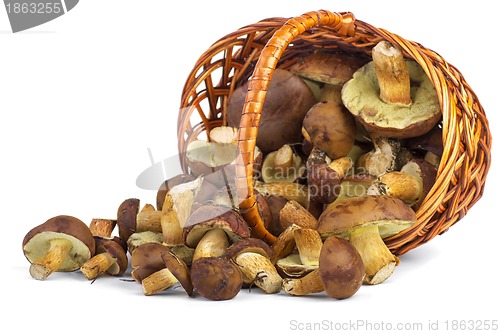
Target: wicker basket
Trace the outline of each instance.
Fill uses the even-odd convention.
[[[417,223],[414,227],[384,240],[394,254],[401,255],[441,234],[466,215],[467,211],[481,198],[490,164],[491,137],[485,113],[475,94],[465,81],[460,72],[436,53],[415,42],[407,40],[397,35],[355,19],[351,13],[334,13],[324,10],[307,13],[295,18],[270,18],[242,28],[218,40],[200,57],[186,81],[182,96],[178,124],[178,145],[183,171],[188,172],[184,154],[189,143],[214,127],[226,124],[226,109],[228,98],[236,88],[250,78],[250,82],[240,124],[238,146],[241,153],[236,165],[236,183],[238,192],[243,198],[239,208],[255,234],[271,244],[276,239],[265,228],[256,205],[252,180],[253,155],[260,116],[267,86],[276,67],[287,68],[301,56],[315,49],[334,49],[370,55],[372,47],[382,40],[386,40],[399,47],[406,57],[414,59],[426,72],[436,89],[443,114],[442,122],[444,151],[435,183],[417,212]]]

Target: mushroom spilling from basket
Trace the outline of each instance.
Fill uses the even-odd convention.
[[[52,218],[28,233],[23,242],[23,251],[31,263],[30,272],[34,279],[44,280],[54,271],[81,271],[87,279],[95,280],[103,275],[124,276],[130,264],[132,279],[140,284],[145,295],[157,294],[179,283],[188,296],[199,295],[212,300],[227,300],[235,297],[241,289],[257,288],[266,294],[282,293],[295,296],[320,293],[337,300],[352,297],[362,286],[380,284],[390,278],[400,261],[385,244],[385,239],[412,227],[416,222],[416,212],[433,186],[442,153],[441,111],[435,89],[421,67],[415,61],[404,58],[401,51],[384,40],[373,47],[372,58],[348,55],[340,52],[317,51],[305,56],[286,68],[279,68],[274,72],[263,108],[254,154],[253,179],[257,206],[265,227],[276,239],[271,245],[256,236],[239,211],[238,191],[235,179],[235,164],[238,159],[238,127],[248,86],[244,83],[228,98],[227,123],[210,129],[207,140],[195,140],[190,143],[186,155],[189,172],[164,181],[157,191],[156,207],[147,203],[141,210],[139,199],[128,199],[119,205],[116,219],[94,219],[88,228],[76,218],[65,216]],[[117,225],[119,237],[111,236]]]

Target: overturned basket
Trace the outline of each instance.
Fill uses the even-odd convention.
[[[234,90],[247,80],[250,81],[239,129],[238,146],[240,153],[236,170],[236,185],[241,202],[239,208],[252,229],[265,240],[272,243],[275,237],[265,229],[256,204],[253,188],[253,155],[262,107],[268,86],[275,68],[288,68],[301,56],[315,49],[339,50],[361,54],[370,55],[373,47],[381,40],[386,40],[401,49],[406,57],[413,59],[422,67],[435,87],[442,111],[443,145],[444,150],[435,183],[417,212],[417,224],[411,228],[384,240],[392,252],[397,255],[403,254],[442,233],[466,215],[467,211],[481,198],[490,164],[491,137],[486,116],[475,94],[465,81],[460,72],[437,54],[419,44],[355,19],[351,13],[334,13],[321,10],[290,19],[282,18],[270,18],[242,28],[218,40],[199,58],[185,84],[182,96],[178,124],[178,147],[184,172],[188,172],[184,153],[189,143],[214,127],[226,124],[226,109],[229,98]]]

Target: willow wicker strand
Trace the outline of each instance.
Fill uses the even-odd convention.
[[[409,41],[385,30],[374,27],[360,20],[356,20],[343,27],[355,28],[350,34],[340,33],[334,27],[321,24],[318,18],[325,16],[334,17],[341,21],[347,17],[354,20],[348,13],[332,14],[325,10],[304,14],[314,22],[309,28],[304,27],[302,33],[294,37],[293,44],[281,49],[281,53],[274,61],[278,67],[287,68],[303,55],[310,53],[315,49],[338,50],[371,56],[371,50],[380,40],[387,40],[401,48],[406,57],[415,59],[428,75],[437,91],[443,113],[443,139],[444,151],[435,184],[417,212],[417,225],[385,240],[393,254],[403,254],[443,233],[465,216],[470,208],[481,198],[490,166],[491,136],[486,115],[477,97],[456,68],[448,63],[438,54],[415,42]],[[188,172],[183,153],[190,142],[198,137],[201,133],[219,125],[224,125],[227,101],[232,92],[253,74],[258,62],[268,61],[263,50],[273,36],[289,21],[304,23],[302,15],[299,20],[282,18],[270,18],[244,27],[225,36],[215,43],[199,58],[185,84],[178,121],[179,149],[183,171]],[[246,197],[253,192],[251,185],[250,168],[253,158],[248,150],[254,142],[257,129],[241,131],[247,150],[239,163],[241,167],[239,183],[241,195]],[[259,219],[258,210],[250,195],[246,202],[247,218],[255,225],[254,219]],[[249,124],[258,127],[256,115],[251,115]],[[202,122],[191,121],[196,113]],[[216,71],[224,67],[222,78]],[[272,237],[267,235],[267,240],[272,241]]]

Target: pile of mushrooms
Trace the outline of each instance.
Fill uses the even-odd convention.
[[[381,284],[392,276],[400,260],[385,244],[385,239],[412,227],[416,222],[416,212],[434,185],[442,153],[441,111],[435,90],[420,66],[387,41],[381,41],[372,49],[372,57],[348,55],[339,51],[315,51],[285,68],[275,69],[263,108],[254,157],[254,186],[258,208],[266,229],[277,238],[271,245],[256,237],[239,211],[234,181],[237,152],[237,132],[247,88],[245,83],[230,96],[227,107],[227,124],[209,130],[206,138],[191,142],[186,153],[190,174],[181,174],[164,181],[158,188],[155,205],[147,203],[142,208],[138,198],[128,198],[118,205],[116,217],[94,219],[87,225],[76,217],[56,216],[29,231],[22,242],[23,252],[30,263],[29,274],[37,280],[45,280],[54,272],[80,271],[85,278],[93,281],[104,275],[124,277],[130,275],[146,296],[161,293],[179,285],[189,297],[201,296],[212,301],[235,298],[242,289],[259,289],[266,294],[284,293],[295,297],[314,293],[337,299],[350,298],[364,285]]]

